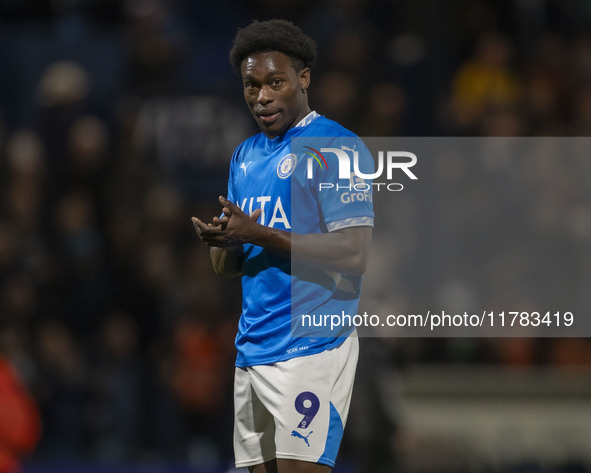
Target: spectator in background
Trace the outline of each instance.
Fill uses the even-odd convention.
[[[39,329],[35,345],[37,349],[36,357],[38,361],[37,399],[40,406],[44,429],[44,434],[39,447],[39,454],[43,457],[53,459],[77,459],[83,457],[87,447],[88,435],[87,417],[88,385],[88,360],[66,324],[53,320],[46,320]]]
[[[98,118],[91,116],[84,116],[79,118],[72,124],[67,133],[68,159],[64,174],[65,181],[61,187],[83,187],[89,191],[93,199],[93,203],[98,209],[104,187],[109,163],[110,151],[109,135],[106,124]]]
[[[38,229],[42,206],[42,197],[46,184],[45,179],[44,148],[39,136],[32,130],[22,129],[13,133],[8,140],[6,152],[6,162],[7,166],[6,173],[8,180],[5,184],[5,197],[4,210],[9,220],[16,227],[23,237],[32,236]]]
[[[354,125],[356,114],[359,104],[360,99],[357,93],[357,86],[354,79],[346,72],[335,70],[320,76],[316,84],[317,90],[313,93],[317,98],[315,101],[326,116],[331,119],[350,127]]]
[[[60,199],[55,208],[54,222],[57,240],[56,252],[61,262],[59,276],[59,288],[64,296],[63,302],[65,310],[60,316],[77,335],[88,337],[109,304],[109,294],[104,262],[104,246],[103,235],[97,221],[96,209],[94,208],[92,198],[85,188],[70,190]]]
[[[464,133],[473,134],[478,127],[483,116],[489,108],[504,108],[514,106],[520,98],[520,81],[511,67],[512,45],[509,39],[498,33],[489,32],[482,35],[477,42],[475,53],[457,70],[453,79],[453,110],[458,130]]]
[[[37,99],[39,107],[38,131],[46,151],[46,158],[48,181],[52,185],[51,194],[52,198],[58,192],[63,177],[62,173],[67,167],[68,145],[68,132],[73,123],[79,118],[86,115],[88,96],[91,90],[91,79],[86,70],[75,62],[67,61],[59,61],[49,65],[44,71],[37,87]]]
[[[161,0],[139,0],[131,2],[126,2],[126,13],[128,21],[127,38],[130,89],[142,96],[154,94],[165,94],[174,92],[180,84],[174,82],[178,76],[177,72],[182,54],[182,42],[180,33],[179,22],[175,22],[174,9],[170,7],[169,3]]]
[[[534,136],[564,136],[569,134],[568,125],[571,114],[571,105],[576,84],[572,56],[567,41],[559,36],[546,34],[539,38],[530,54],[521,64],[524,78],[523,99],[529,123],[529,132]]]
[[[211,463],[221,462],[232,456],[232,450],[229,440],[232,434],[232,413],[227,407],[233,402],[230,395],[233,382],[232,362],[235,355],[233,344],[235,325],[233,317],[220,311],[216,305],[209,306],[201,304],[198,308],[187,308],[180,317],[174,331],[174,352],[171,383],[174,394],[187,416],[192,452],[199,452],[201,465],[206,462],[206,451]]]
[[[142,410],[146,408],[143,402],[143,371],[140,358],[137,325],[130,315],[124,312],[114,311],[107,314],[99,332],[97,341],[98,345],[95,351],[98,355],[94,363],[97,369],[97,375],[93,377],[94,389],[94,414],[92,418],[93,428],[97,430],[94,444],[98,458],[111,462],[130,461],[137,457],[140,447]]]
[[[401,127],[405,106],[405,99],[403,90],[393,82],[380,82],[370,87],[368,95],[367,106],[361,116],[360,121],[360,135],[365,136],[396,136],[401,135]]]
[[[20,377],[4,354],[4,346],[0,346],[0,473],[20,473],[20,458],[32,452],[39,441],[41,429],[39,413],[34,401],[22,383]]]

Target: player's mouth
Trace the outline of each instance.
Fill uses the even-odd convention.
[[[262,122],[266,124],[272,124],[278,117],[280,112],[278,111],[274,111],[262,110],[257,112],[257,115]]]

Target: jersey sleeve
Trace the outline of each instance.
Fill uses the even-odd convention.
[[[236,193],[235,185],[234,180],[235,173],[235,169],[238,164],[237,163],[239,154],[240,146],[234,151],[231,161],[229,169],[228,186],[226,199],[230,201],[239,205],[237,201],[239,197]]]
[[[316,173],[314,177],[314,189],[323,221],[328,231],[334,231],[344,228],[362,226],[373,226],[374,221],[373,202],[373,189],[371,179],[367,179],[359,175],[371,175],[374,171],[374,164],[373,157],[360,138],[354,137],[332,139],[330,145],[320,149],[340,149],[347,152],[350,159],[350,170],[346,178],[342,177],[341,165],[338,160],[328,156],[324,156],[326,161],[331,160],[322,172]],[[323,155],[331,153],[325,151]]]

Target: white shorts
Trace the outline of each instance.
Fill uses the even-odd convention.
[[[257,465],[276,458],[306,461],[334,466],[348,413],[359,351],[358,338],[354,333],[339,347],[313,355],[299,357],[269,365],[262,365],[245,368],[236,368],[234,398],[235,405],[234,448],[237,468]]]

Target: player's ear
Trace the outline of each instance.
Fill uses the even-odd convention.
[[[301,70],[300,69],[299,75],[300,87],[302,91],[306,90],[309,87],[310,83],[310,67],[306,67]]]

